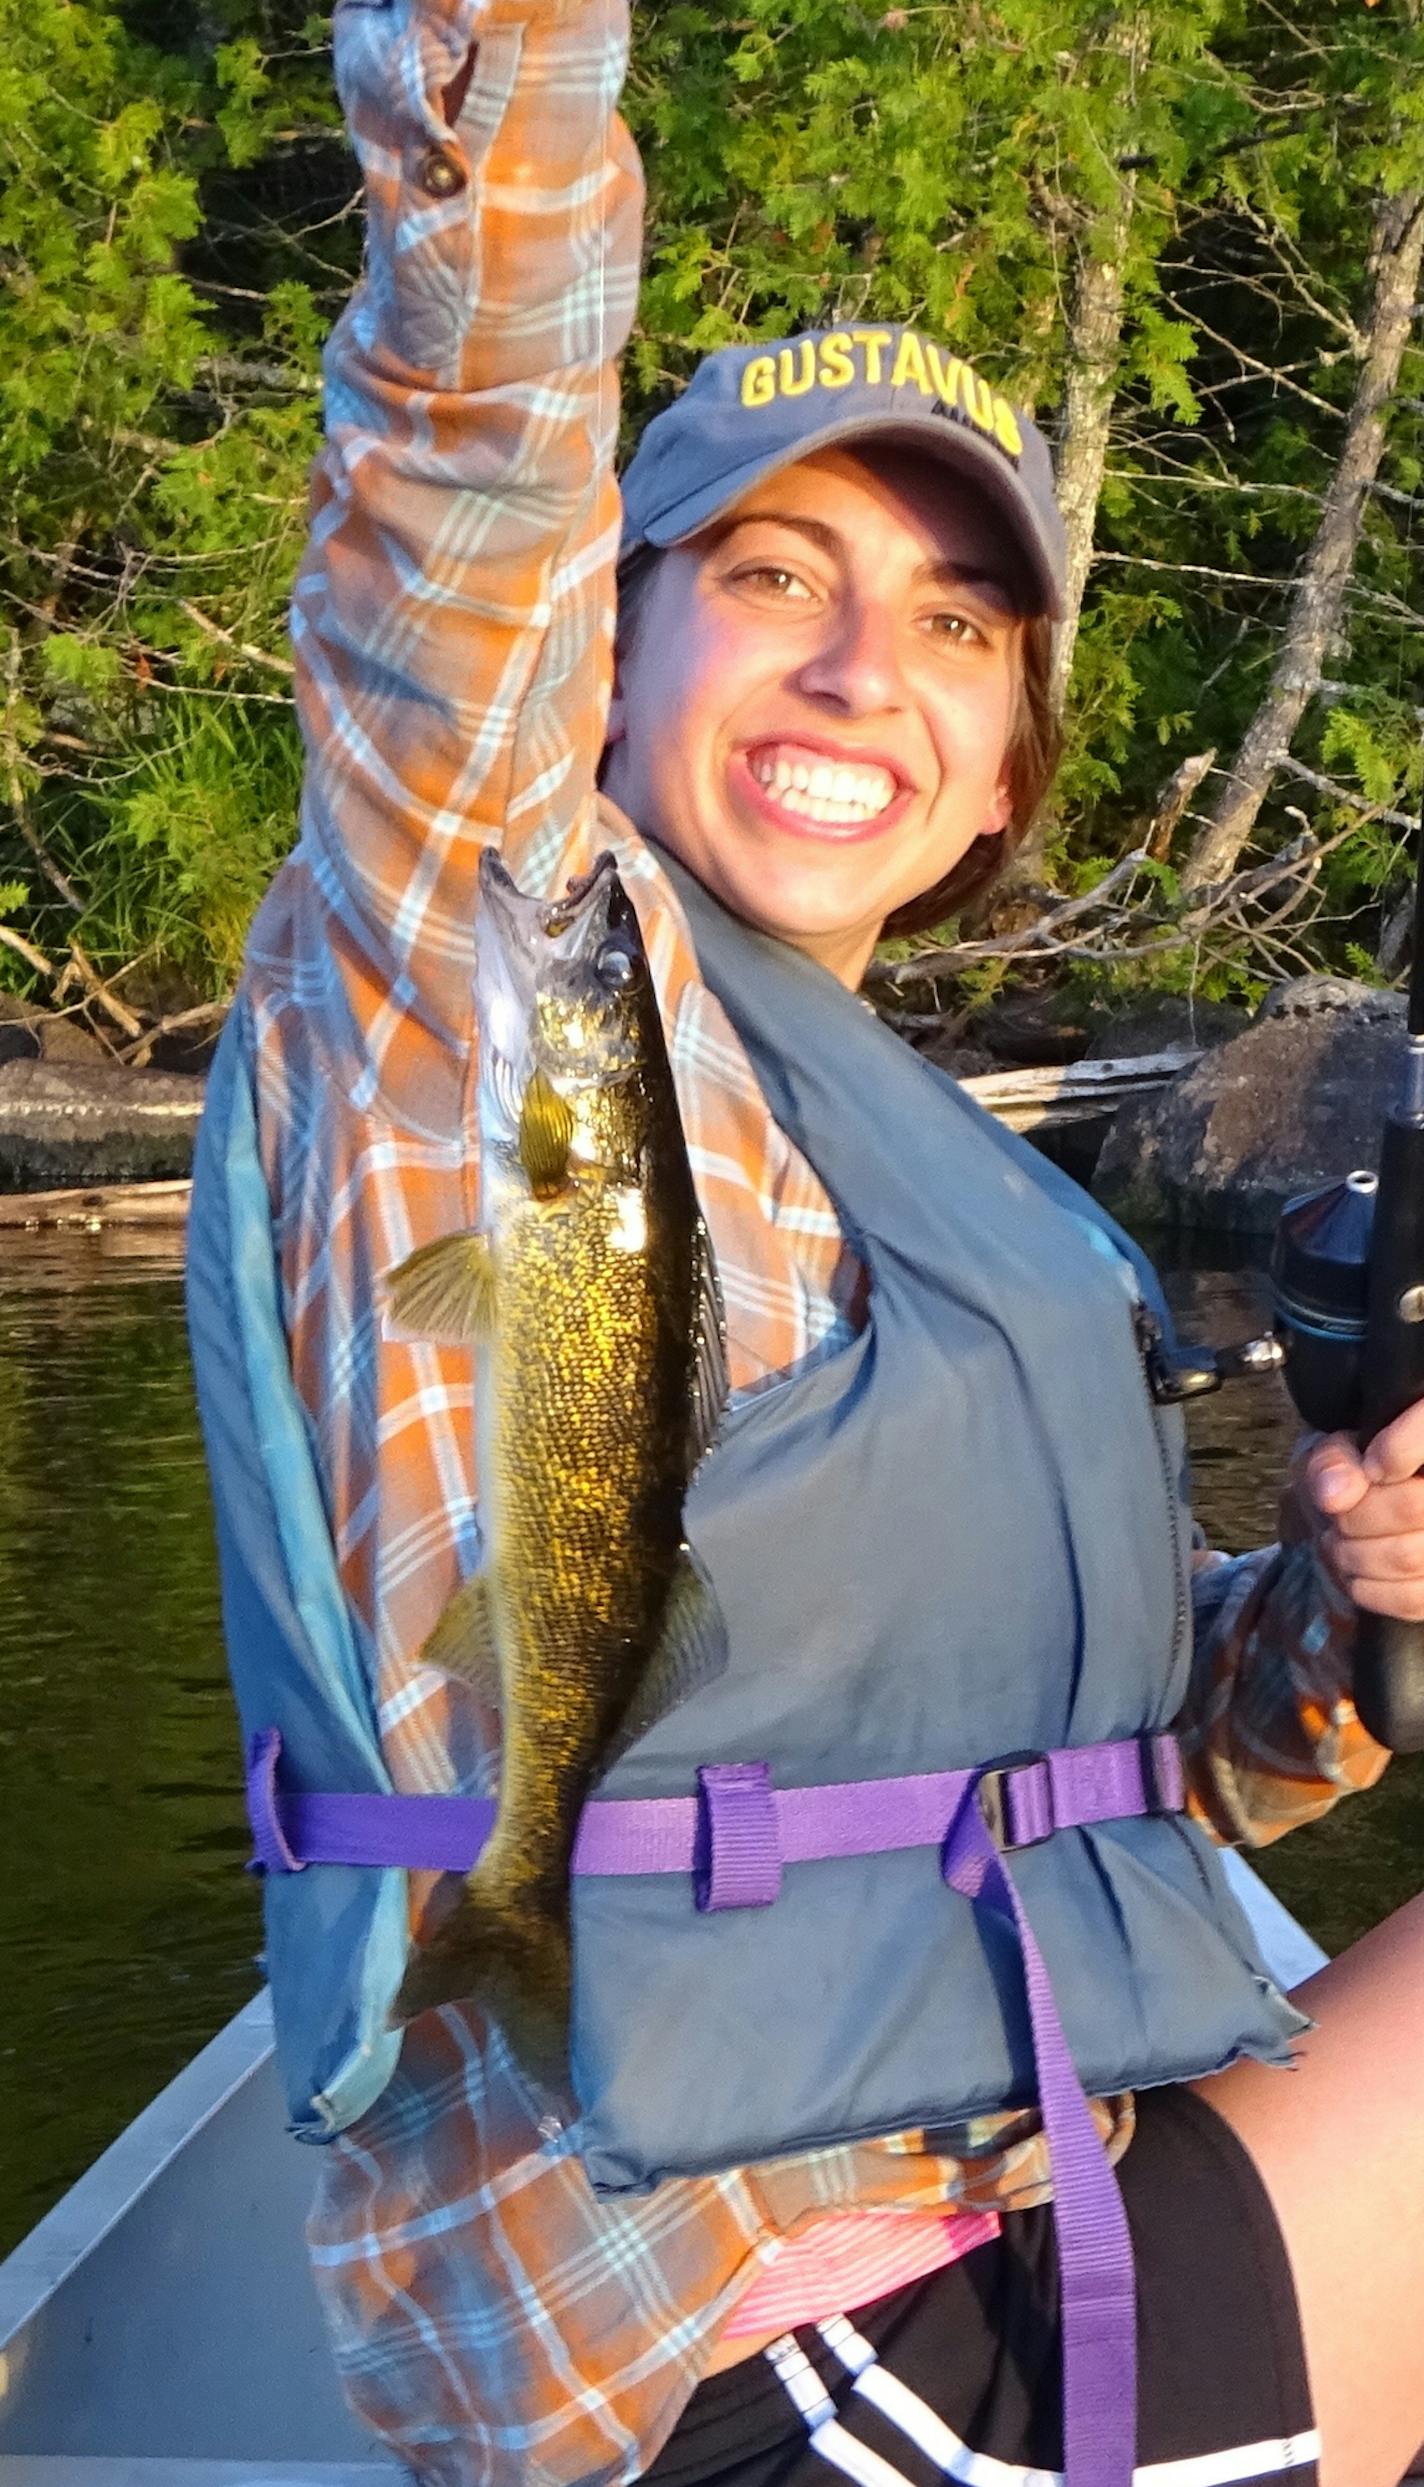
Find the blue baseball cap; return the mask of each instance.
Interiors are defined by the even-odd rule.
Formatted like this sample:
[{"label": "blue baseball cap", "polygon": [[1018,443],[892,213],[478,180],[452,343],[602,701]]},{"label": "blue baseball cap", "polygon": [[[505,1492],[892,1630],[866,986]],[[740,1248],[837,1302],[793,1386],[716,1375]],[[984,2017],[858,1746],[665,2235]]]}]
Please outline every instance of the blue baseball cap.
[{"label": "blue baseball cap", "polygon": [[960,357],[911,328],[889,323],[804,332],[781,342],[726,348],[705,358],[677,400],[648,425],[622,478],[624,517],[620,564],[646,546],[662,549],[685,541],[726,511],[763,478],[827,445],[872,439],[896,442],[939,460],[974,484],[1003,516],[1025,560],[1047,616],[1061,619],[1065,602],[1066,545],[1047,443],[1038,427]]}]

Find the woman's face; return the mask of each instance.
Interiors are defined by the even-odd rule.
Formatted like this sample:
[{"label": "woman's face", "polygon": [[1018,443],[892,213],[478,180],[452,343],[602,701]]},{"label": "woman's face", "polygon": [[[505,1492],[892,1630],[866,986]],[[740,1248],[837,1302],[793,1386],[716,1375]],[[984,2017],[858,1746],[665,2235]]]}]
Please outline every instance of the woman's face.
[{"label": "woman's face", "polygon": [[1011,812],[1006,760],[1021,680],[1014,550],[990,507],[946,468],[897,449],[822,450],[755,487],[730,515],[658,561],[615,683],[603,780],[607,794],[741,919],[807,952],[849,986],[858,985],[886,916],[939,881],[981,835],[1002,830]]}]

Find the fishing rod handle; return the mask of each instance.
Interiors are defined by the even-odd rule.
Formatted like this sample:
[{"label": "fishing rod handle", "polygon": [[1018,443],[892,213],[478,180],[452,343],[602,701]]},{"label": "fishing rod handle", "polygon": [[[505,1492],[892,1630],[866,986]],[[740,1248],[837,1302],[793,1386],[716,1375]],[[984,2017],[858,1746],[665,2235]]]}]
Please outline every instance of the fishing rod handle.
[{"label": "fishing rod handle", "polygon": [[[1364,1444],[1424,1395],[1424,1118],[1418,1094],[1424,1082],[1424,1047],[1411,1038],[1410,1080],[1403,1106],[1385,1124],[1369,1265],[1361,1378],[1361,1440]],[[1354,1687],[1357,1710],[1369,1733],[1394,1752],[1424,1751],[1424,1622],[1408,1622],[1361,1612]]]}]

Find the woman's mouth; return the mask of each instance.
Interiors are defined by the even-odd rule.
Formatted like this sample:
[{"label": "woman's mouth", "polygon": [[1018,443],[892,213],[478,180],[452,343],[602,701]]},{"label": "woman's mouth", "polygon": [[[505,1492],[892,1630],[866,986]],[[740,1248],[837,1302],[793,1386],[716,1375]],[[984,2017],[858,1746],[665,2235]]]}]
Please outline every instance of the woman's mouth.
[{"label": "woman's mouth", "polygon": [[875,835],[898,820],[912,792],[891,769],[871,760],[839,760],[811,747],[788,740],[760,744],[736,755],[760,809],[793,831],[840,840]]}]

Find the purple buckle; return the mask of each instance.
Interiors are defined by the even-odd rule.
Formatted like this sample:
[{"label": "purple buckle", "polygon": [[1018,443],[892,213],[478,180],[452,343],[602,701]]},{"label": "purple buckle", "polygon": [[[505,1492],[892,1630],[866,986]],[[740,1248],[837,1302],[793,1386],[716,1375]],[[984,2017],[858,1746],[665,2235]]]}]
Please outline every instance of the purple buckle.
[{"label": "purple buckle", "polygon": [[775,1794],[766,1762],[699,1766],[699,1819],[693,1867],[694,1901],[699,1911],[768,1906],[780,1895],[782,1863]]},{"label": "purple buckle", "polygon": [[271,1728],[256,1731],[249,1743],[245,1798],[255,1851],[247,1869],[252,1872],[298,1872],[306,1869],[307,1860],[298,1856],[289,1845],[280,1821],[277,1806],[277,1771],[282,1749],[281,1731]]}]

